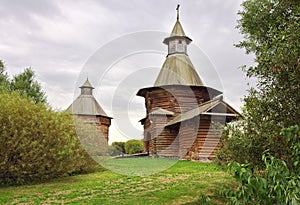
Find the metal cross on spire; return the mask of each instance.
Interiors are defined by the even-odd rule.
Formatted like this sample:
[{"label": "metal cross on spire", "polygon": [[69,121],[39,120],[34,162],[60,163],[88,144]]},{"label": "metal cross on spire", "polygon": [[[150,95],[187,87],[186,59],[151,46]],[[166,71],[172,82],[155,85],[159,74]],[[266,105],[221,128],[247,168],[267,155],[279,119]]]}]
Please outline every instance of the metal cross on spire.
[{"label": "metal cross on spire", "polygon": [[177,4],[177,9],[176,7],[177,13],[177,20],[179,20],[179,10],[180,4]]}]

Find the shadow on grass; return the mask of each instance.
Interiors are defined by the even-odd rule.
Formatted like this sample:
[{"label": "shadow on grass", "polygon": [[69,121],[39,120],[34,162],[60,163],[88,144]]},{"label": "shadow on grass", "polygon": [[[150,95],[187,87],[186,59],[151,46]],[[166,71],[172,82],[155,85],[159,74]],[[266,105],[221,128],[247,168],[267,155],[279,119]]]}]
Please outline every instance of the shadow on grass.
[{"label": "shadow on grass", "polygon": [[97,168],[92,171],[88,172],[79,172],[75,173],[65,174],[65,176],[60,176],[48,179],[38,179],[28,182],[21,183],[17,184],[0,184],[0,188],[15,187],[27,186],[36,185],[42,185],[46,183],[67,183],[71,182],[75,183],[81,180],[76,176],[84,175],[101,172],[108,171],[107,169],[99,165]]}]

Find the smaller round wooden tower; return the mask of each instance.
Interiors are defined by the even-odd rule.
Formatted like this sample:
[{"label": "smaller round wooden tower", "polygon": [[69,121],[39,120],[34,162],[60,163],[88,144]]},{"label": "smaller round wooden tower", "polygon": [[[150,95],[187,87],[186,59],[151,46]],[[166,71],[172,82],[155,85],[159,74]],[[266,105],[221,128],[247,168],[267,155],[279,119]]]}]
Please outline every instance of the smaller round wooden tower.
[{"label": "smaller round wooden tower", "polygon": [[91,85],[88,79],[87,79],[82,86],[78,87],[81,89],[81,93],[67,109],[66,111],[70,112],[74,115],[77,116],[85,122],[91,124],[95,124],[98,130],[103,134],[107,141],[108,143],[109,135],[109,128],[111,124],[111,120],[112,118],[107,115],[102,108],[93,95],[93,89],[94,89]]},{"label": "smaller round wooden tower", "polygon": [[215,89],[205,86],[195,69],[188,55],[187,49],[192,40],[186,36],[179,20],[179,5],[177,8],[177,19],[173,28],[170,36],[164,39],[163,43],[168,46],[168,54],[153,87],[143,88],[138,91],[137,95],[145,98],[146,117],[140,121],[144,128],[144,151],[154,156],[165,157],[194,158],[192,159],[207,158],[213,158],[220,138],[220,128],[216,129],[212,127],[215,122],[229,122],[239,114],[219,97],[223,93]]}]

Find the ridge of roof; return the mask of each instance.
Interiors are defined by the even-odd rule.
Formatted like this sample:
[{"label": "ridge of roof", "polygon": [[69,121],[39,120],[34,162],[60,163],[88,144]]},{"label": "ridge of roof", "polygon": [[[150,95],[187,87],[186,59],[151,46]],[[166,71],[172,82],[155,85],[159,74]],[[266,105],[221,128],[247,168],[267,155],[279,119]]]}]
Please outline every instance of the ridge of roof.
[{"label": "ridge of roof", "polygon": [[173,116],[175,113],[171,111],[161,108],[155,108],[148,114],[151,115],[166,115]]},{"label": "ridge of roof", "polygon": [[166,127],[169,126],[191,119],[199,115],[204,114],[208,111],[212,109],[218,105],[221,104],[225,105],[233,114],[237,116],[241,116],[239,112],[238,112],[230,106],[220,98],[216,98],[201,104],[200,106],[193,109],[180,114],[166,124]]}]

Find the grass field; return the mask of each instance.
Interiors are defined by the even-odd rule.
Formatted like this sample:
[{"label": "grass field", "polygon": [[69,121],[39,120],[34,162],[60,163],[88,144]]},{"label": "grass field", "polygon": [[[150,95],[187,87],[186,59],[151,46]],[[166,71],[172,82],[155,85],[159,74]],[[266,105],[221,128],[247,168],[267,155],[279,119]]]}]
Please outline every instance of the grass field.
[{"label": "grass field", "polygon": [[[129,174],[135,169],[150,162],[156,164],[156,166],[161,167],[165,164],[170,165],[175,164],[167,170],[152,175],[144,176],[138,176],[122,175],[108,170],[100,171],[91,174],[72,176],[37,184],[6,187],[0,187],[0,203],[3,204],[131,204],[199,204],[198,198],[203,194],[207,195],[215,202],[219,204],[224,204],[224,199],[218,194],[223,185],[233,184],[233,178],[228,174],[220,170],[215,164],[209,163],[202,163],[186,161],[176,161],[168,159],[154,159],[133,158],[129,159],[118,159],[109,162],[106,166],[120,167],[121,172],[127,170]],[[145,169],[152,169],[149,166]],[[142,170],[139,174],[146,171]]]}]

